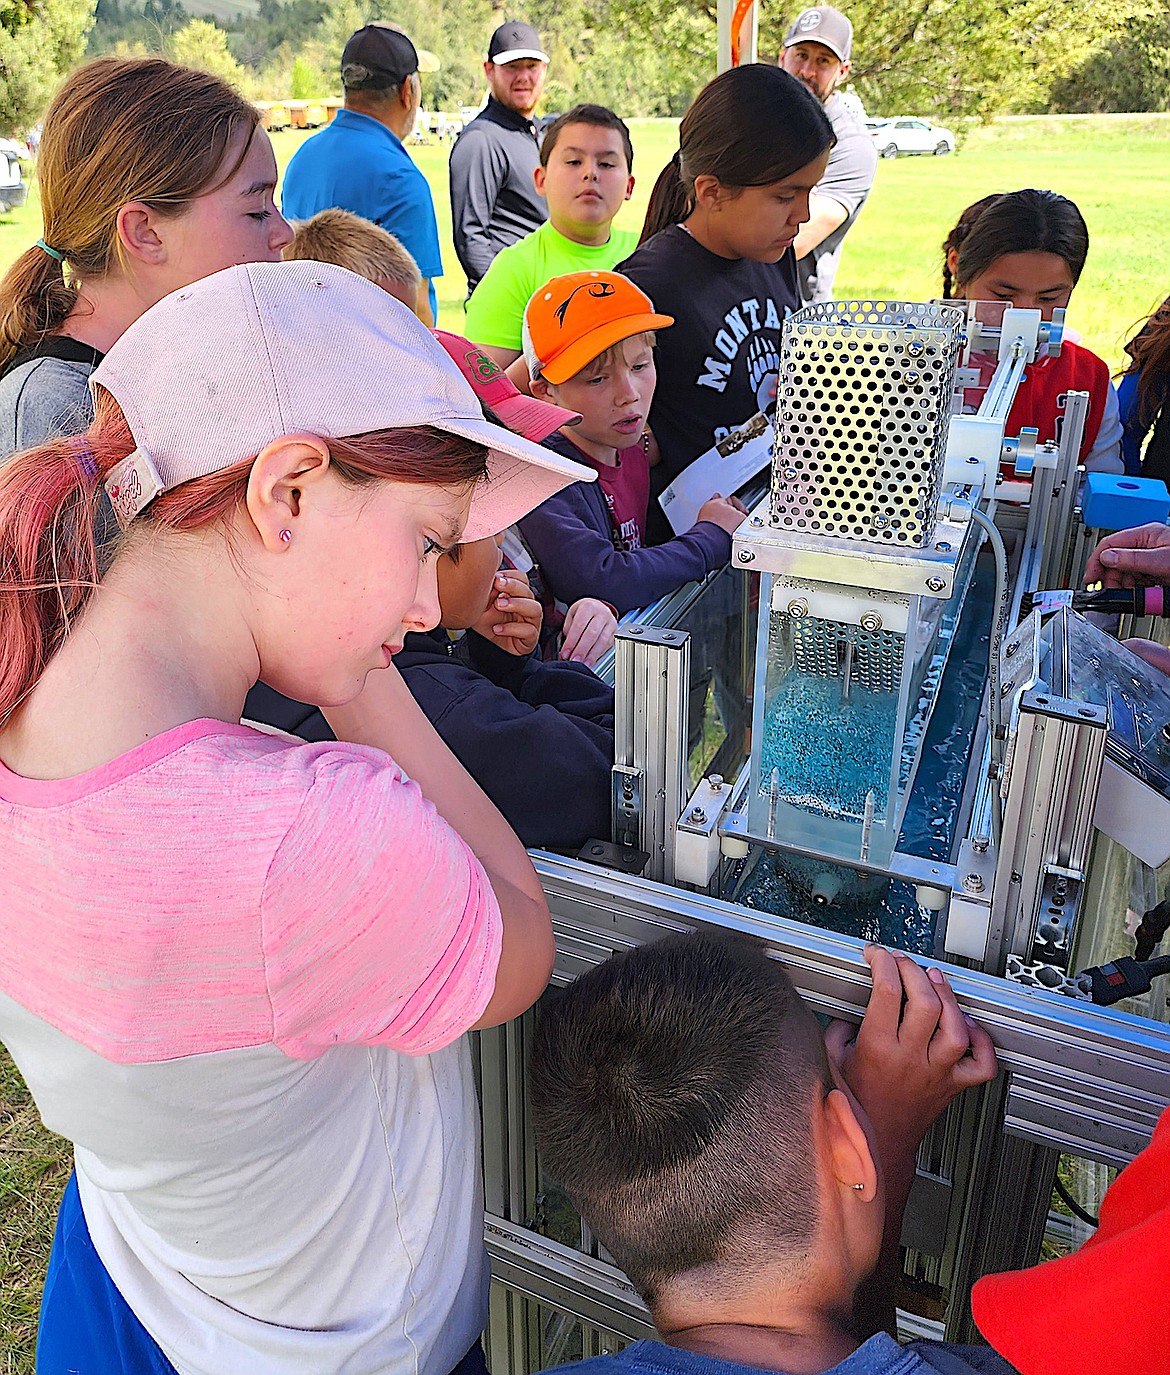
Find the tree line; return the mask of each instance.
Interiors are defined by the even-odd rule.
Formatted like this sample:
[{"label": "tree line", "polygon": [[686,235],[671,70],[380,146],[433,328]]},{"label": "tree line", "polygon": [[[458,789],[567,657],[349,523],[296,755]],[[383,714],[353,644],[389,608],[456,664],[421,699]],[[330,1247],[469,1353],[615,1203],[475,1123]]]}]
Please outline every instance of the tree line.
[{"label": "tree line", "polygon": [[[0,128],[21,133],[35,122],[59,77],[85,55],[158,52],[223,75],[255,99],[310,98],[339,94],[339,55],[347,35],[369,19],[392,18],[442,61],[441,71],[425,77],[424,100],[434,110],[479,104],[484,90],[482,62],[487,35],[504,16],[504,0],[259,0],[234,14],[231,0],[198,0],[197,8],[214,8],[217,15],[192,13],[176,0],[0,0]],[[853,86],[872,114],[912,111],[946,120],[984,119],[998,113],[1170,109],[1170,0],[847,0],[855,31]],[[605,103],[629,116],[679,115],[715,69],[715,0],[526,0],[507,7],[538,25],[552,59],[543,108],[556,112],[582,99]],[[760,58],[773,61],[797,4],[765,7],[760,20]]]}]

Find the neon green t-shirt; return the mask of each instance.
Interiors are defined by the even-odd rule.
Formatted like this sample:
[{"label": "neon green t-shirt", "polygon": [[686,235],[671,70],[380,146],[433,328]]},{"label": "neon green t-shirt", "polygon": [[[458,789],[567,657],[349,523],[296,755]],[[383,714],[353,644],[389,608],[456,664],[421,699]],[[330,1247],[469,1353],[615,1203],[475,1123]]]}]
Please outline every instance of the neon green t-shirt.
[{"label": "neon green t-shirt", "polygon": [[567,239],[547,222],[516,243],[499,252],[467,303],[464,333],[472,342],[521,351],[524,310],[534,292],[555,276],[579,271],[610,270],[634,252],[638,236],[635,231],[611,228],[610,239],[602,246],[585,246]]}]

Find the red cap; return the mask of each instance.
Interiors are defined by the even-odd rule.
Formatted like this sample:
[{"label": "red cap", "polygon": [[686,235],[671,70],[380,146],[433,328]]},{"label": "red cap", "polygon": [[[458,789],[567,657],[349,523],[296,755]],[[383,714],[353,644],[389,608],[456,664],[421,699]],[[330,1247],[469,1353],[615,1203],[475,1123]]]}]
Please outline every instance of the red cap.
[{"label": "red cap", "polygon": [[538,444],[563,426],[580,422],[581,414],[523,394],[514,386],[496,361],[481,348],[459,335],[442,330],[433,330],[435,337],[454,361],[481,401],[512,431]]},{"label": "red cap", "polygon": [[978,1328],[994,1349],[1024,1375],[1165,1375],[1170,1368],[1170,1144],[1170,1108],[1161,1117],[1150,1145],[1119,1176],[1103,1199],[1098,1230],[1075,1254],[1025,1270],[983,1277],[972,1289],[972,1310]]}]

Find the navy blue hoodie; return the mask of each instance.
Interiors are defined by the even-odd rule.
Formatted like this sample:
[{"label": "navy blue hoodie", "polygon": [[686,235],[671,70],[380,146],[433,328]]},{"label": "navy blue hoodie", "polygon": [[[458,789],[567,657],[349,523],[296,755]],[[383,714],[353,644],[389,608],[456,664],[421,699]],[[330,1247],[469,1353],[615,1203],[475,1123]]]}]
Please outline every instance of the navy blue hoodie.
[{"label": "navy blue hoodie", "polygon": [[[526,847],[576,852],[590,837],[608,838],[611,827],[611,770],[614,758],[613,691],[583,665],[513,655],[471,630],[454,645],[443,630],[409,634],[394,661],[408,687],[437,732],[506,819]],[[311,741],[334,739],[321,712],[256,684],[245,705],[245,718],[266,723]]]},{"label": "navy blue hoodie", "polygon": [[[519,520],[519,531],[541,571],[542,580],[558,601],[568,604],[587,596],[610,602],[619,615],[648,605],[728,563],[731,551],[731,536],[717,524],[705,521],[660,545],[621,552],[614,547],[612,525],[604,494],[596,482],[574,482]],[[580,449],[559,433],[543,441],[544,446],[574,460],[596,466]]]},{"label": "navy blue hoodie", "polygon": [[611,827],[611,770],[614,759],[614,693],[586,665],[513,655],[471,630],[453,646],[440,631],[407,635],[395,662],[417,702],[450,748],[504,816],[526,847],[576,851],[590,837],[608,838]]}]

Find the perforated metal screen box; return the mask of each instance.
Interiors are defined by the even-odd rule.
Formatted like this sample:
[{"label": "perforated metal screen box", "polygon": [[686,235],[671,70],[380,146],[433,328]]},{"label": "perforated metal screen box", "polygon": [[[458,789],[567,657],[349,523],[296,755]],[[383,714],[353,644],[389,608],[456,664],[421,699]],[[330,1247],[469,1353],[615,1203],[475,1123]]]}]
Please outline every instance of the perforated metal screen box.
[{"label": "perforated metal screen box", "polygon": [[780,364],[776,444],[772,475],[771,510],[773,528],[919,548],[933,541],[942,478],[946,428],[962,339],[963,311],[942,304],[835,301],[810,306],[793,315],[786,324]]}]

